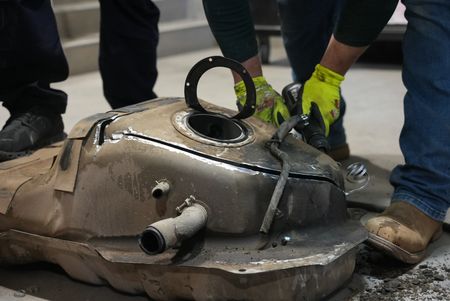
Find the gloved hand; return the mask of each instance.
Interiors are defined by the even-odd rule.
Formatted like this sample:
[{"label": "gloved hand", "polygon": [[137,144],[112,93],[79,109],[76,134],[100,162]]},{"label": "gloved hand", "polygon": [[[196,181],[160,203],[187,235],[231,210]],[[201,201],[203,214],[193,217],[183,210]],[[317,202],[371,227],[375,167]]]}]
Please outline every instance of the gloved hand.
[{"label": "gloved hand", "polygon": [[[264,121],[273,124],[278,127],[279,127],[282,122],[290,118],[290,114],[288,109],[285,104],[283,99],[267,82],[263,76],[252,78],[256,89],[256,103],[255,116]],[[235,86],[235,93],[237,97],[237,102],[238,106],[244,106],[246,99],[246,91],[244,82],[240,81]]]},{"label": "gloved hand", "polygon": [[302,114],[311,114],[311,104],[315,103],[320,111],[323,121],[325,130],[325,134],[328,138],[330,125],[334,123],[338,118],[340,113],[339,109],[340,105],[340,85],[345,77],[319,64],[315,66],[315,70],[309,80],[305,82],[301,92],[302,100]]}]

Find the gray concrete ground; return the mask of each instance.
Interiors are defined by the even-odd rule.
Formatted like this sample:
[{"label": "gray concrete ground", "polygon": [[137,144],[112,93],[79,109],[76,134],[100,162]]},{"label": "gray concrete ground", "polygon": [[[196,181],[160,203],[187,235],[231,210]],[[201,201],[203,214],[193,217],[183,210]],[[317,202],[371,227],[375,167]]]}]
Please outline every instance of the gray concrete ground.
[{"label": "gray concrete ground", "polygon": [[[358,63],[347,75],[343,85],[343,93],[348,103],[345,121],[353,161],[362,160],[367,163],[372,180],[367,189],[350,196],[351,201],[368,205],[374,208],[381,209],[388,204],[391,191],[388,181],[389,172],[397,164],[402,163],[402,158],[398,143],[398,138],[403,120],[402,101],[405,90],[401,81],[401,66],[397,64],[392,65],[364,63]],[[59,270],[53,267],[32,266],[24,271],[0,269],[0,285],[15,289],[22,289],[33,295],[54,300],[146,300],[145,297],[122,295],[107,287],[94,287],[70,280]],[[55,85],[69,94],[69,105],[64,119],[68,131],[77,121],[91,114],[108,110],[108,105],[102,95],[101,80],[97,72],[70,77],[66,82]],[[161,96],[182,96],[184,80],[191,66],[201,59],[213,55],[221,55],[218,47],[206,50],[188,53],[181,55],[166,57],[158,61],[159,76],[155,91]],[[213,69],[203,76],[199,86],[199,97],[224,107],[233,108],[235,103],[231,74],[225,69]],[[291,80],[289,67],[279,39],[274,38],[271,59],[271,64],[264,67],[264,73],[269,82],[279,91]],[[368,287],[375,287],[389,276],[379,276],[368,274],[365,266],[360,267],[351,284],[332,300],[346,300],[358,290],[362,291]],[[450,237],[447,232],[442,239],[433,245],[427,262],[429,267],[441,266],[445,279],[450,278],[445,269],[450,267]],[[450,281],[440,281],[444,293],[448,292],[447,297],[450,296]],[[434,295],[426,290],[418,300],[434,300]],[[394,277],[404,277],[409,268],[398,268]],[[6,110],[0,109],[0,124],[8,118]],[[403,295],[408,300],[415,300],[416,290],[411,297]],[[364,300],[364,292],[353,298]],[[0,299],[2,299],[2,290],[0,286]],[[382,291],[388,295],[390,291]]]}]

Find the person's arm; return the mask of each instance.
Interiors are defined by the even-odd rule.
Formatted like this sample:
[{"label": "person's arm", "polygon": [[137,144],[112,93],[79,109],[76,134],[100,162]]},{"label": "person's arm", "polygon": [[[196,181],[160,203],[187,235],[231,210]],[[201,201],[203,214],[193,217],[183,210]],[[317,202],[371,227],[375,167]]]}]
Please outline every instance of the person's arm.
[{"label": "person's arm", "polygon": [[344,76],[348,70],[353,64],[364,52],[368,46],[356,47],[350,46],[340,42],[332,36],[324,55],[320,61],[320,65],[321,65],[340,74],[340,75]]},{"label": "person's arm", "polygon": [[302,101],[301,105],[303,114],[310,114],[313,102],[320,111],[326,135],[328,136],[329,132],[329,127],[339,118],[340,96],[340,85],[343,80],[346,73],[353,64],[364,52],[367,48],[376,38],[387,23],[397,6],[398,0],[347,0],[344,6],[336,27],[334,34],[330,40],[329,44],[325,53],[309,80],[304,83],[302,94]]},{"label": "person's arm", "polygon": [[[204,10],[211,30],[220,48],[222,53],[225,57],[233,59],[241,63],[248,71],[252,78],[262,76],[262,67],[258,52],[256,35],[248,1],[246,0],[203,0]],[[235,84],[241,81],[239,75],[233,72],[233,77]]]},{"label": "person's arm", "polygon": [[255,31],[248,1],[246,0],[203,0],[205,14],[212,32],[217,41],[224,56],[241,62],[245,61],[254,56],[257,55],[258,51]]},{"label": "person's arm", "polygon": [[391,18],[399,0],[346,0],[340,15],[334,31],[334,35],[335,39],[343,44],[354,47],[364,47],[369,45],[375,40]]},{"label": "person's arm", "polygon": [[344,75],[353,64],[376,38],[385,26],[391,17],[398,3],[398,0],[347,0],[344,6],[334,32],[327,49],[320,63],[321,65],[342,75]]},{"label": "person's arm", "polygon": [[[256,101],[255,116],[266,122],[279,126],[285,120],[291,116],[282,98],[270,85],[263,76],[262,67],[258,52],[256,36],[250,10],[249,4],[247,0],[203,0],[204,10],[211,30],[224,56],[235,60],[239,62],[246,68],[253,80],[256,91]],[[238,106],[244,105],[246,98],[246,93],[245,86],[239,75],[233,72],[233,77],[235,84],[235,91]]]}]

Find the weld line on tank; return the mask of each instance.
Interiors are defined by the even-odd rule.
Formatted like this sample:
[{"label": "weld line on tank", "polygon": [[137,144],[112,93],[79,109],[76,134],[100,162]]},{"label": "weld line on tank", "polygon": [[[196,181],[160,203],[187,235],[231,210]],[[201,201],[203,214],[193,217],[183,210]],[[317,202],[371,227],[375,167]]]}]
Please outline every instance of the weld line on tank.
[{"label": "weld line on tank", "polygon": [[[195,155],[202,157],[219,162],[242,168],[244,168],[259,172],[265,173],[278,176],[280,175],[280,171],[273,170],[251,165],[229,161],[224,159],[211,156],[192,150],[184,148],[181,146],[176,145],[163,141],[149,137],[134,133],[124,133],[124,136],[129,136],[151,141],[157,143],[167,146]],[[312,180],[323,181],[327,182],[332,184],[340,189],[338,185],[334,181],[330,179],[325,177],[303,174],[294,173],[290,173],[289,176],[291,178]]]}]

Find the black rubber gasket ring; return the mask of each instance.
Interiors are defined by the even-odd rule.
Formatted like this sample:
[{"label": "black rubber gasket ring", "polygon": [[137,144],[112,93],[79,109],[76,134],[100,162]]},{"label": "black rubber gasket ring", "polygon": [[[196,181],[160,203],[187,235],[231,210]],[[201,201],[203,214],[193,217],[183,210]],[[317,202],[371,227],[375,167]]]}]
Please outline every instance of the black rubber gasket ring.
[{"label": "black rubber gasket ring", "polygon": [[256,100],[256,90],[252,79],[247,70],[238,62],[234,60],[219,56],[213,56],[204,59],[195,64],[189,72],[186,79],[184,93],[187,106],[195,110],[202,112],[209,113],[207,110],[202,107],[198,100],[197,93],[197,88],[199,80],[204,73],[209,70],[216,67],[225,67],[239,74],[245,84],[246,90],[246,100],[245,104],[236,115],[230,118],[237,119],[244,119],[253,115],[255,110]]}]

